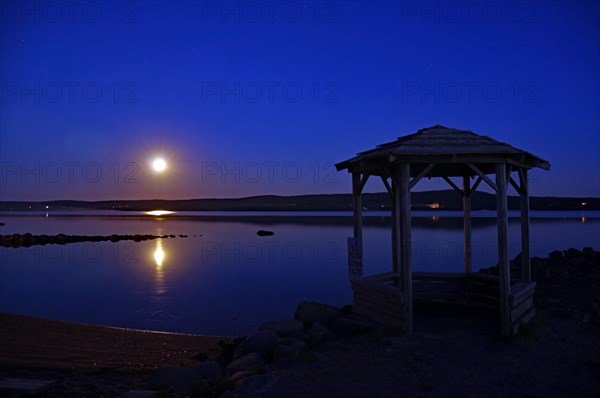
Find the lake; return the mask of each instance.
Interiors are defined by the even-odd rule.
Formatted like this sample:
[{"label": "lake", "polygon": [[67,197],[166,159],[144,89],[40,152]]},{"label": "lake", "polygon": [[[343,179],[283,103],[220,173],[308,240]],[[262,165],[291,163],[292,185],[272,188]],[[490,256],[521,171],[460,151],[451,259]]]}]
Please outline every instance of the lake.
[{"label": "lake", "polygon": [[[122,327],[202,334],[242,335],[252,332],[262,321],[291,318],[298,300],[312,300],[341,306],[353,301],[347,274],[347,238],[352,235],[352,219],[347,212],[181,212],[160,218],[133,212],[94,212],[0,213],[0,233],[103,235],[122,234],[171,234],[188,236],[147,241],[95,242],[0,249],[0,311],[57,319]],[[413,266],[415,271],[458,272],[462,271],[462,213],[446,211],[432,212],[413,212]],[[531,211],[531,256],[546,257],[550,251],[589,246],[600,249],[600,211],[541,212]],[[364,223],[364,258],[366,274],[391,271],[391,235],[389,214],[382,212],[366,212]],[[491,211],[473,212],[473,261],[475,270],[496,264],[497,256],[495,213]],[[509,219],[509,253],[512,259],[520,250],[520,223],[514,212]],[[255,232],[260,229],[275,231],[273,236],[258,237]]]}]

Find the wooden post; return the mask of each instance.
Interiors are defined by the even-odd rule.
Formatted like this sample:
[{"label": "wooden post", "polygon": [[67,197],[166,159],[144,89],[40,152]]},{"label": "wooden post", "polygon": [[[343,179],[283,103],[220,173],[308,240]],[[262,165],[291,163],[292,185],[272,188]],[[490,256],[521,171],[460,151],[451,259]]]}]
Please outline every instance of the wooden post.
[{"label": "wooden post", "polygon": [[392,204],[391,208],[392,230],[392,271],[396,273],[400,272],[400,267],[401,261],[399,247],[401,246],[400,237],[400,223],[399,219],[400,213],[400,196],[398,193],[399,184],[396,182],[396,178],[395,174],[392,178],[392,185],[391,200]]},{"label": "wooden post", "polygon": [[413,327],[413,313],[412,290],[412,257],[411,220],[410,176],[410,164],[404,163],[399,165],[398,174],[397,176],[399,188],[396,193],[400,195],[400,229],[401,251],[400,255],[401,259],[401,277],[405,300],[405,311],[406,333],[412,333]]},{"label": "wooden post", "polygon": [[523,168],[519,171],[520,183],[520,201],[521,223],[521,255],[522,277],[524,282],[531,282],[531,270],[530,247],[530,243],[529,236],[530,232],[529,227],[530,220],[529,219],[529,198],[528,175],[528,170]]},{"label": "wooden post", "polygon": [[467,175],[463,177],[463,192],[464,232],[464,268],[465,274],[472,272],[472,245],[471,222],[471,208],[470,185],[470,177]]},{"label": "wooden post", "polygon": [[471,189],[470,178],[469,174],[468,175],[463,176],[463,193],[462,191],[463,199],[463,213],[464,241],[464,262],[465,284],[465,298],[467,302],[471,302],[471,294],[472,290],[470,280],[467,275],[472,272],[472,244],[471,221],[471,198],[470,194]]},{"label": "wooden post", "polygon": [[352,195],[354,230],[354,238],[362,238],[362,201],[361,194],[362,188],[361,181],[361,177],[360,173],[352,173]]},{"label": "wooden post", "polygon": [[499,288],[499,297],[501,321],[501,332],[504,337],[510,335],[512,330],[510,321],[509,294],[510,296],[510,272],[508,254],[508,235],[507,237],[508,223],[507,194],[507,184],[506,167],[505,163],[498,163],[496,165],[497,209],[498,237],[498,254]]}]

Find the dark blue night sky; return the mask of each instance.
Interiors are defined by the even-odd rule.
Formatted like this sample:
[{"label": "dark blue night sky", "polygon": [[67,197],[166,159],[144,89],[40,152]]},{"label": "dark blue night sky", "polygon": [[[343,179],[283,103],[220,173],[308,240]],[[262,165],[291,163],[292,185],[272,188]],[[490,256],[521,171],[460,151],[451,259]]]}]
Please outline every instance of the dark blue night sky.
[{"label": "dark blue night sky", "polygon": [[[187,198],[351,192],[349,175],[335,172],[332,163],[342,161],[360,151],[436,124],[474,131],[529,151],[552,162],[551,172],[534,172],[531,178],[532,195],[600,196],[600,3],[596,2],[290,2],[75,2],[3,2],[0,11],[0,120],[1,200]],[[150,161],[163,156],[169,167],[160,175],[151,170]],[[417,189],[447,189],[443,184],[429,180]],[[383,191],[383,186],[369,182],[369,191]]]}]

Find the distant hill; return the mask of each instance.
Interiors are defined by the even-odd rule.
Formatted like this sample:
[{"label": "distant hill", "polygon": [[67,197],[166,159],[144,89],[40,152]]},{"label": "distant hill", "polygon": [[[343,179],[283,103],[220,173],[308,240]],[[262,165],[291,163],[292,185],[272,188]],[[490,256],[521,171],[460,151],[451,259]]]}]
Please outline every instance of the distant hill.
[{"label": "distant hill", "polygon": [[[128,210],[145,211],[158,209],[176,211],[296,211],[335,211],[352,209],[352,194],[319,194],[317,195],[283,196],[270,195],[228,199],[152,200],[79,201],[69,200],[61,200],[40,202],[18,201],[0,201],[0,211],[20,211],[45,210],[47,205],[52,210]],[[462,198],[453,190],[444,190],[442,191],[411,192],[412,209],[428,209],[437,208],[447,210],[462,210]],[[530,197],[530,206],[531,210],[600,210],[600,198]],[[388,193],[382,193],[366,193],[362,195],[363,205],[367,210],[390,210],[390,199]],[[475,192],[472,197],[472,210],[495,209],[496,203],[495,195],[483,192]],[[519,209],[519,197],[511,195],[508,199],[509,209]]]}]

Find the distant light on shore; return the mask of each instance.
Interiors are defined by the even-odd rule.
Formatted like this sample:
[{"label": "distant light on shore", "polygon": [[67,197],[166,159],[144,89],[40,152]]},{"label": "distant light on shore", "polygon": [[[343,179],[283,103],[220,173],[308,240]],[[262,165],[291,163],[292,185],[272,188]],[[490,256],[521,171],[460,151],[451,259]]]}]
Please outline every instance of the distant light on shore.
[{"label": "distant light on shore", "polygon": [[155,216],[161,216],[175,213],[174,211],[160,210],[155,210],[151,211],[145,212],[145,214]]}]

